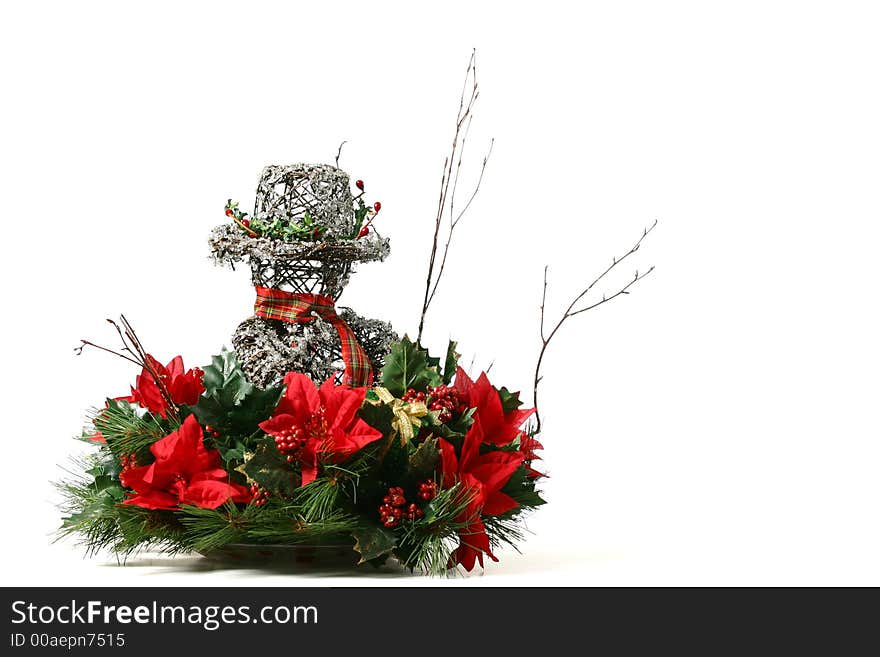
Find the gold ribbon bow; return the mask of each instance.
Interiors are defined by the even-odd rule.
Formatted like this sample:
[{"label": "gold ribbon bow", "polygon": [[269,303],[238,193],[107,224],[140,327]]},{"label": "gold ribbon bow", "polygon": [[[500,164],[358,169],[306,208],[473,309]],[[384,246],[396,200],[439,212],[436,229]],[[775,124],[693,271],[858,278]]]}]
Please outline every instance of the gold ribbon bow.
[{"label": "gold ribbon bow", "polygon": [[406,402],[393,396],[390,391],[382,387],[374,387],[373,390],[380,402],[390,407],[394,416],[392,427],[400,437],[402,445],[414,438],[416,432],[421,426],[421,418],[429,413],[427,406],[424,402]]}]

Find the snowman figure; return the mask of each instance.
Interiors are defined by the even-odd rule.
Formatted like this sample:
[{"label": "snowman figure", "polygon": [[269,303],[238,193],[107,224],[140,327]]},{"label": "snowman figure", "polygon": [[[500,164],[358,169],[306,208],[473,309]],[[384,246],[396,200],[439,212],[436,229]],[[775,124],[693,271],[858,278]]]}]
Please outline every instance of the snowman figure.
[{"label": "snowman figure", "polygon": [[389,242],[366,224],[378,209],[368,208],[352,195],[349,177],[344,171],[329,165],[294,164],[265,166],[259,183],[253,215],[242,214],[233,203],[226,206],[229,222],[214,229],[209,242],[215,263],[233,265],[243,261],[250,267],[257,297],[254,315],[238,325],[231,341],[245,374],[260,388],[279,384],[288,371],[303,372],[319,383],[334,375],[338,383],[356,386],[370,385],[396,336],[388,322],[364,318],[348,308],[335,306],[357,262],[382,261],[389,254]]}]

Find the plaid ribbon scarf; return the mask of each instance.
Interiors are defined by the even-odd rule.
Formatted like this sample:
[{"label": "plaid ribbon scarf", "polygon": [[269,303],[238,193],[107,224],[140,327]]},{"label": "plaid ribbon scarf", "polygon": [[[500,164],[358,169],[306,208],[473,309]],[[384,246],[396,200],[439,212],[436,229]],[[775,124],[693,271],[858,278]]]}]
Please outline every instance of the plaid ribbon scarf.
[{"label": "plaid ribbon scarf", "polygon": [[345,365],[344,384],[356,387],[368,386],[372,384],[373,376],[370,360],[356,338],[350,327],[337,315],[333,298],[320,295],[297,293],[293,293],[281,290],[256,286],[257,296],[255,306],[255,315],[262,318],[282,321],[296,324],[312,321],[316,315],[333,325],[339,334],[343,361]]}]

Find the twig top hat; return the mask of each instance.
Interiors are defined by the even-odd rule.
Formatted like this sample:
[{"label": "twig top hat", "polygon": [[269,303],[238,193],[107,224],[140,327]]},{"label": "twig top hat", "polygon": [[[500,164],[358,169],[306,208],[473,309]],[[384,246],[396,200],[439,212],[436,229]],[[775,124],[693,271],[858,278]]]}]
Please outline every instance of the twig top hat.
[{"label": "twig top hat", "polygon": [[212,257],[219,264],[247,263],[251,268],[254,285],[308,294],[317,294],[337,299],[347,283],[353,262],[383,261],[390,251],[388,239],[380,236],[375,229],[364,231],[364,223],[374,210],[352,195],[350,179],[347,173],[331,165],[298,163],[290,165],[269,165],[263,169],[258,186],[253,214],[249,216],[239,210],[236,203],[228,202],[226,212],[231,221],[214,229],[210,239]]}]

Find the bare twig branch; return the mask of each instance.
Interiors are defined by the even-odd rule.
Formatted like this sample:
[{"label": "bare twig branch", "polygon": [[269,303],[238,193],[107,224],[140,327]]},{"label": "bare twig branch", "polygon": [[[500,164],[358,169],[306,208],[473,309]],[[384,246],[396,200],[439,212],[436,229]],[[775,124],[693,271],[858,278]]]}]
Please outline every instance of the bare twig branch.
[{"label": "bare twig branch", "polygon": [[[470,206],[480,187],[488,160],[491,154],[494,140],[490,144],[487,154],[484,158],[477,182],[464,207],[456,215],[455,202],[464,152],[473,117],[473,109],[479,96],[479,90],[476,73],[476,56],[474,50],[469,61],[462,89],[450,154],[444,160],[438,203],[424,296],[418,331],[417,342],[420,342],[424,328],[425,316],[434,298],[445,268],[454,230],[463,216]],[[436,272],[440,230],[445,218],[448,222],[448,232],[439,266]]]},{"label": "bare twig branch", "polygon": [[[622,256],[613,258],[611,264],[577,295],[575,296],[549,334],[545,334],[545,323],[546,303],[548,279],[548,266],[544,268],[542,299],[540,309],[540,328],[541,346],[536,365],[534,377],[533,402],[536,409],[538,408],[538,386],[542,379],[540,371],[548,345],[567,319],[600,306],[619,296],[629,294],[629,289],[635,284],[653,272],[654,265],[641,274],[637,269],[633,278],[621,288],[611,295],[603,294],[602,299],[584,307],[576,309],[577,304],[583,300],[596,285],[621,263],[637,251],[648,234],[657,226],[657,220],[645,230],[633,247]],[[541,424],[539,410],[535,411],[536,433],[540,431]]]},{"label": "bare twig branch", "polygon": [[76,347],[74,351],[76,355],[81,355],[85,347],[88,346],[104,351],[126,360],[140,366],[141,364],[136,360],[124,354],[83,339],[80,346]]},{"label": "bare twig branch", "polygon": [[545,325],[545,309],[547,292],[548,278],[548,272],[549,266],[545,265],[544,269],[542,297],[540,309],[541,310],[540,319],[540,335],[542,342],[546,341],[544,325]]},{"label": "bare twig branch", "polygon": [[[452,210],[453,206],[450,202],[450,221],[448,234],[438,272],[430,295],[428,299],[429,306],[434,297],[441,277],[444,271],[451,242],[454,229],[458,224],[462,216],[467,210],[478,193],[484,174],[488,160],[491,155],[494,144],[494,139],[492,139],[487,153],[482,162],[480,173],[475,186],[463,209],[452,219]],[[456,174],[456,184],[457,182],[457,172]]]},{"label": "bare twig branch", "polygon": [[341,154],[343,146],[347,143],[347,140],[343,140],[340,144],[335,158],[335,165],[337,169],[339,166],[339,161]]},{"label": "bare twig branch", "polygon": [[114,328],[119,336],[122,344],[122,351],[117,351],[86,340],[81,340],[81,345],[75,349],[75,354],[80,355],[85,347],[89,346],[117,356],[142,368],[154,381],[168,407],[170,413],[174,418],[179,419],[179,409],[174,402],[165,382],[162,377],[156,370],[153,364],[153,359],[146,351],[137,335],[125,316],[121,314],[120,319],[121,326],[111,319],[106,319]]}]

